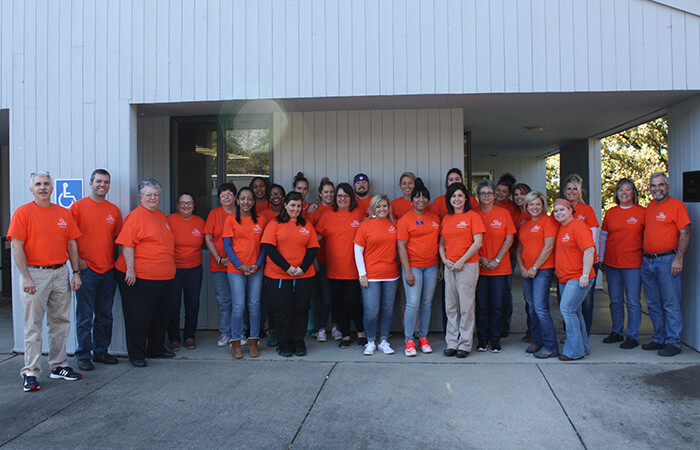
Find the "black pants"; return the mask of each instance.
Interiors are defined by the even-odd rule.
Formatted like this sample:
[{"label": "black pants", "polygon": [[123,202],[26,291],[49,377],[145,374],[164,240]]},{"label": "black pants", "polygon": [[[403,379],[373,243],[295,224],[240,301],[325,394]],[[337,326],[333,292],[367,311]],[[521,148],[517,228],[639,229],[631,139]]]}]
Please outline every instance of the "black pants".
[{"label": "black pants", "polygon": [[310,305],[310,300],[314,282],[314,277],[289,280],[283,279],[276,279],[265,277],[265,282],[269,296],[271,307],[275,315],[275,323],[279,344],[279,349],[293,351],[301,349],[306,349],[304,340]]},{"label": "black pants", "polygon": [[363,308],[359,280],[351,280],[329,279],[331,286],[332,296],[332,304],[337,314],[339,329],[344,337],[350,336],[351,319],[354,324],[357,331],[364,332],[363,317]]},{"label": "black pants", "polygon": [[181,269],[177,269],[175,277],[173,281],[173,299],[172,310],[168,327],[168,337],[171,342],[180,342],[180,317],[181,305],[184,301],[185,316],[184,329],[184,339],[194,338],[197,325],[200,301],[200,293],[203,275],[202,265],[193,268]]},{"label": "black pants", "polygon": [[156,357],[163,354],[165,335],[170,318],[172,308],[173,290],[173,280],[156,281],[137,278],[134,286],[128,286],[125,281],[125,273],[116,270],[117,281],[122,300],[122,304],[125,323],[127,349],[130,360],[142,360],[146,357]]}]

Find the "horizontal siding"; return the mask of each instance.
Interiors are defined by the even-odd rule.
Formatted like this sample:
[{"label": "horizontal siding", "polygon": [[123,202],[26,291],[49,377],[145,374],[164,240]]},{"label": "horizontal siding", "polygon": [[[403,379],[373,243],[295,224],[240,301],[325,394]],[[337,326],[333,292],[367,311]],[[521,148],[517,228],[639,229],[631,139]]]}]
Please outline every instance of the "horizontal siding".
[{"label": "horizontal siding", "polygon": [[528,158],[487,156],[485,157],[472,157],[472,173],[493,171],[493,181],[496,182],[501,175],[508,172],[514,175],[518,182],[527,183],[533,190],[541,192],[546,195],[546,180],[545,159],[539,158]]},{"label": "horizontal siding", "polygon": [[276,113],[273,117],[273,132],[275,145],[273,155],[273,180],[287,189],[291,188],[292,181],[297,172],[302,171],[310,181],[309,201],[317,201],[317,187],[321,178],[326,176],[335,182],[351,182],[357,172],[365,172],[370,178],[372,194],[384,193],[393,199],[401,195],[398,185],[400,173],[411,171],[422,178],[433,196],[442,194],[445,172],[452,167],[463,167],[463,113],[461,109],[434,109],[429,110],[407,110],[298,112],[285,115]]}]

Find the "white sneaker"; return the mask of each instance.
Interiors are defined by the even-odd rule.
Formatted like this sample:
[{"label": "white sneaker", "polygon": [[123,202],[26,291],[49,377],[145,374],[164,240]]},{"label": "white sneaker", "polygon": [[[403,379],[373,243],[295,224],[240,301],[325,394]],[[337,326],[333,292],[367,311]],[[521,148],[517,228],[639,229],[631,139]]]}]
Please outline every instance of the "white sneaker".
[{"label": "white sneaker", "polygon": [[382,340],[380,344],[378,345],[378,349],[382,351],[385,354],[394,354],[395,352],[393,348],[390,345],[387,340]]},{"label": "white sneaker", "polygon": [[365,346],[364,353],[364,355],[373,355],[377,347],[373,341],[369,341]]},{"label": "white sneaker", "polygon": [[223,334],[221,334],[217,340],[216,346],[220,347],[228,347],[229,345],[230,336]]},{"label": "white sneaker", "polygon": [[334,326],[331,331],[331,334],[334,340],[337,341],[342,340],[343,336],[341,332]]},{"label": "white sneaker", "polygon": [[325,342],[327,341],[327,337],[326,330],[324,329],[319,329],[316,335],[316,338],[317,342]]}]

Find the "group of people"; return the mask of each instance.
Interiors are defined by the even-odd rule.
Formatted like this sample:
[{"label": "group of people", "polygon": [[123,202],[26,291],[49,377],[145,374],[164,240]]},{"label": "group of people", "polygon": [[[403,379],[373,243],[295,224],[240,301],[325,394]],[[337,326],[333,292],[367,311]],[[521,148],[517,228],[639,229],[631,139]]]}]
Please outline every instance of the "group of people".
[{"label": "group of people", "polygon": [[[564,180],[563,198],[555,200],[552,215],[548,215],[545,196],[506,173],[497,182],[479,181],[474,198],[465,185],[460,169],[447,171],[444,195],[433,199],[421,179],[406,171],[398,181],[403,196],[393,200],[382,194],[371,196],[368,175],[359,172],[351,184],[322,179],[318,187],[319,203],[307,202],[309,182],[301,172],[294,178],[291,192],[258,176],[242,189],[227,181],[217,188],[220,205],[209,213],[206,221],[194,214],[194,195],[179,193],[176,212],[166,217],[159,209],[162,188],[156,179],[144,179],[138,189],[141,204],[122,220],[118,207],[106,200],[111,180],[108,171],[97,168],[90,177],[91,194],[66,210],[50,202],[53,183],[49,172],[32,173],[30,190],[35,199],[15,211],[8,234],[22,279],[25,339],[24,391],[39,390],[42,319],[48,310],[51,377],[75,380],[82,376],[68,366],[65,345],[68,333],[71,290],[77,291],[77,359],[80,370],[94,370],[93,362],[116,364],[118,360],[106,352],[111,341],[113,297],[118,285],[122,299],[129,359],[135,367],[146,367],[146,358],[170,358],[183,346],[196,349],[195,335],[203,274],[202,249],[206,247],[219,313],[219,347],[229,346],[234,359],[242,358],[246,343],[250,357],[259,357],[261,336],[283,357],[306,356],[305,336],[310,329],[320,343],[333,337],[343,350],[352,347],[352,326],[365,355],[395,353],[389,342],[395,301],[401,284],[405,356],[433,352],[427,337],[437,283],[444,283],[445,356],[468,357],[476,341],[476,351],[501,352],[500,339],[509,335],[513,304],[511,290],[515,264],[520,268],[527,313],[526,351],[538,358],[580,359],[590,353],[589,340],[593,308],[593,286],[600,270],[606,269],[611,304],[612,332],[603,340],[629,350],[639,344],[642,283],[654,330],[652,341],[641,346],[667,357],[680,353],[680,277],[690,235],[690,223],[684,203],[669,196],[669,178],[655,173],[648,182],[654,199],[646,209],[640,206],[633,181],[622,178],[614,191],[617,206],[607,211],[601,227],[592,208],[583,202],[582,178],[574,173]],[[566,335],[560,350],[550,310],[550,286],[556,275]],[[74,272],[71,278],[65,263],[69,258]],[[182,332],[180,313],[183,301],[185,314]],[[625,330],[625,303],[629,315]]]}]

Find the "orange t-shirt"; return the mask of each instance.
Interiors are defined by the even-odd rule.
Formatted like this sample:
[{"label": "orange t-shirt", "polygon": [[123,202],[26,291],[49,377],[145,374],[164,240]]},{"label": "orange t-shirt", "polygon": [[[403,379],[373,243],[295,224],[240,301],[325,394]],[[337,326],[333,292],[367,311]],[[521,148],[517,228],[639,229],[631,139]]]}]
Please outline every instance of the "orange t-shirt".
[{"label": "orange t-shirt", "polygon": [[358,205],[356,209],[361,209],[364,213],[365,216],[369,216],[370,212],[370,203],[373,196],[372,195],[368,195],[365,199],[361,199],[357,197],[356,198]]},{"label": "orange t-shirt", "polygon": [[501,204],[494,202],[494,205],[501,208],[506,209],[511,216],[512,221],[515,223],[519,214],[519,210],[514,204],[511,199],[505,202],[505,203]]},{"label": "orange t-shirt", "polygon": [[681,229],[690,224],[690,219],[685,205],[679,200],[669,196],[665,201],[659,204],[654,200],[651,201],[646,210],[644,237],[644,251],[648,253],[660,253],[672,250],[677,249]]},{"label": "orange t-shirt", "polygon": [[374,218],[362,222],[355,235],[354,243],[364,247],[363,256],[367,273],[367,278],[371,280],[379,280],[394,279],[399,276],[398,259],[397,248],[396,244],[397,238],[397,230],[396,225],[387,219],[381,220]]},{"label": "orange t-shirt", "polygon": [[[280,224],[277,220],[273,220],[266,226],[262,236],[261,243],[274,245],[279,252],[290,265],[298,267],[303,261],[307,249],[319,247],[318,238],[313,226],[308,222],[303,226],[298,226],[296,221],[290,221]],[[284,270],[273,262],[271,258],[267,255],[264,276],[275,279],[283,279],[306,278],[313,277],[316,273],[313,265],[300,277],[292,277]]]},{"label": "orange t-shirt", "polygon": [[[576,220],[572,220],[566,225],[560,225],[555,242],[555,256],[556,274],[560,283],[565,283],[573,280],[577,280],[582,276],[583,264],[583,251],[590,247],[595,247],[592,234],[590,228],[582,222]],[[592,266],[588,277],[592,280],[596,274]],[[593,262],[596,262],[596,256],[594,251]]]},{"label": "orange t-shirt", "polygon": [[[453,214],[447,214],[442,220],[440,227],[440,234],[443,238],[445,243],[445,257],[451,261],[456,261],[464,255],[474,242],[473,234],[482,234],[486,231],[482,220],[478,213],[471,210],[465,213]],[[479,259],[478,251],[473,257],[469,259],[466,263],[478,263]]]},{"label": "orange t-shirt", "polygon": [[202,246],[204,239],[204,232],[205,222],[200,216],[192,215],[190,219],[184,220],[177,212],[166,216],[167,220],[174,237],[175,245],[175,260],[176,268],[181,269],[187,269],[197,267],[202,265]]},{"label": "orange t-shirt", "polygon": [[[174,278],[176,269],[174,256],[175,252],[174,238],[164,213],[159,210],[152,212],[140,205],[126,216],[122,229],[116,240],[118,245],[134,249],[134,267],[137,278],[149,280],[169,280]],[[115,265],[116,269],[122,272],[127,271],[123,253],[118,259]]]},{"label": "orange t-shirt", "polygon": [[391,206],[393,215],[396,220],[400,219],[404,215],[409,212],[413,210],[413,205],[411,201],[407,200],[403,197],[399,197],[391,202]]},{"label": "orange t-shirt", "polygon": [[[225,258],[226,256],[223,245],[223,232],[224,226],[227,216],[231,215],[235,215],[235,210],[232,214],[228,214],[223,207],[219,207],[210,211],[205,224],[204,233],[212,235],[214,244],[220,257]],[[212,272],[227,272],[227,267],[218,263],[213,254],[210,253],[209,270]]]},{"label": "orange t-shirt", "polygon": [[[445,195],[441,195],[434,200],[431,209],[431,211],[438,215],[441,220],[448,214],[447,207],[445,199]],[[475,211],[479,211],[479,206],[478,202],[476,198],[470,195],[469,197],[470,205],[470,210]]]},{"label": "orange t-shirt", "polygon": [[531,220],[531,216],[527,212],[520,210],[522,211],[518,211],[518,215],[514,218],[514,222],[517,230],[518,230],[526,223]]},{"label": "orange t-shirt", "polygon": [[115,261],[114,242],[122,228],[122,218],[119,209],[109,201],[97,202],[90,198],[86,197],[74,203],[69,210],[80,230],[81,234],[77,241],[80,258],[88,264],[89,268],[99,274],[103,274],[112,269]]},{"label": "orange t-shirt", "polygon": [[[315,212],[306,216],[306,220],[310,222],[315,228],[322,215],[329,211],[333,210],[333,206],[327,206],[319,203]],[[317,259],[320,264],[326,264],[325,245],[325,240],[320,240],[320,247],[317,253]]]},{"label": "orange t-shirt", "polygon": [[41,207],[33,201],[17,208],[11,220],[7,236],[8,240],[14,238],[24,242],[24,250],[27,265],[36,266],[46,266],[65,263],[68,259],[67,246],[68,241],[77,239],[81,234],[79,229],[68,210],[60,206],[53,204],[47,207]]},{"label": "orange t-shirt", "polygon": [[[514,235],[516,231],[512,218],[509,212],[504,208],[494,205],[490,212],[485,212],[479,209],[479,212],[484,224],[486,230],[483,236],[483,241],[481,249],[479,251],[479,255],[489,259],[494,259],[497,255],[505,239],[509,235]],[[490,270],[480,267],[480,275],[487,276],[508,275],[512,273],[510,259],[507,252],[495,270]]]},{"label": "orange t-shirt", "polygon": [[[252,217],[242,218],[240,225],[236,220],[235,214],[230,214],[225,221],[223,236],[225,238],[231,237],[233,250],[242,264],[247,265],[252,265],[256,263],[260,254],[261,248],[261,238],[268,221],[263,217],[257,218],[257,223],[253,222]],[[243,273],[231,263],[229,263],[226,270],[230,273]]]},{"label": "orange t-shirt", "polygon": [[261,204],[256,203],[255,206],[256,214],[259,218],[263,212],[264,211],[268,209],[269,209],[269,202],[265,201],[267,202],[265,202]]},{"label": "orange t-shirt", "polygon": [[645,224],[645,209],[638,205],[632,205],[629,209],[616,206],[607,211],[603,220],[602,229],[608,233],[605,248],[603,264],[618,268],[637,268],[641,267],[643,255],[643,235]]},{"label": "orange t-shirt", "polygon": [[439,263],[439,254],[438,249],[440,225],[440,220],[436,214],[426,211],[425,215],[421,216],[417,215],[414,211],[410,211],[399,220],[397,226],[397,239],[407,241],[406,246],[408,255],[409,263],[412,268],[421,268],[430,267]]},{"label": "orange t-shirt", "polygon": [[593,210],[589,205],[585,204],[579,202],[575,208],[574,219],[585,224],[590,228],[598,227],[600,224]]},{"label": "orange t-shirt", "polygon": [[[558,224],[554,219],[544,213],[536,220],[529,220],[522,225],[518,233],[518,238],[522,246],[521,257],[526,270],[534,265],[542,250],[544,248],[545,238],[556,237],[558,229]],[[554,252],[553,250],[539,269],[549,269],[554,268]]]},{"label": "orange t-shirt", "polygon": [[268,208],[264,210],[263,209],[262,213],[258,213],[258,217],[261,217],[265,219],[267,224],[271,222],[277,217],[279,213],[275,213],[272,209]]},{"label": "orange t-shirt", "polygon": [[364,210],[360,207],[356,207],[353,211],[331,211],[323,214],[316,227],[316,232],[324,237],[327,262],[327,279],[337,279],[354,280],[359,278],[355,263],[353,242],[356,232],[365,216]]}]

